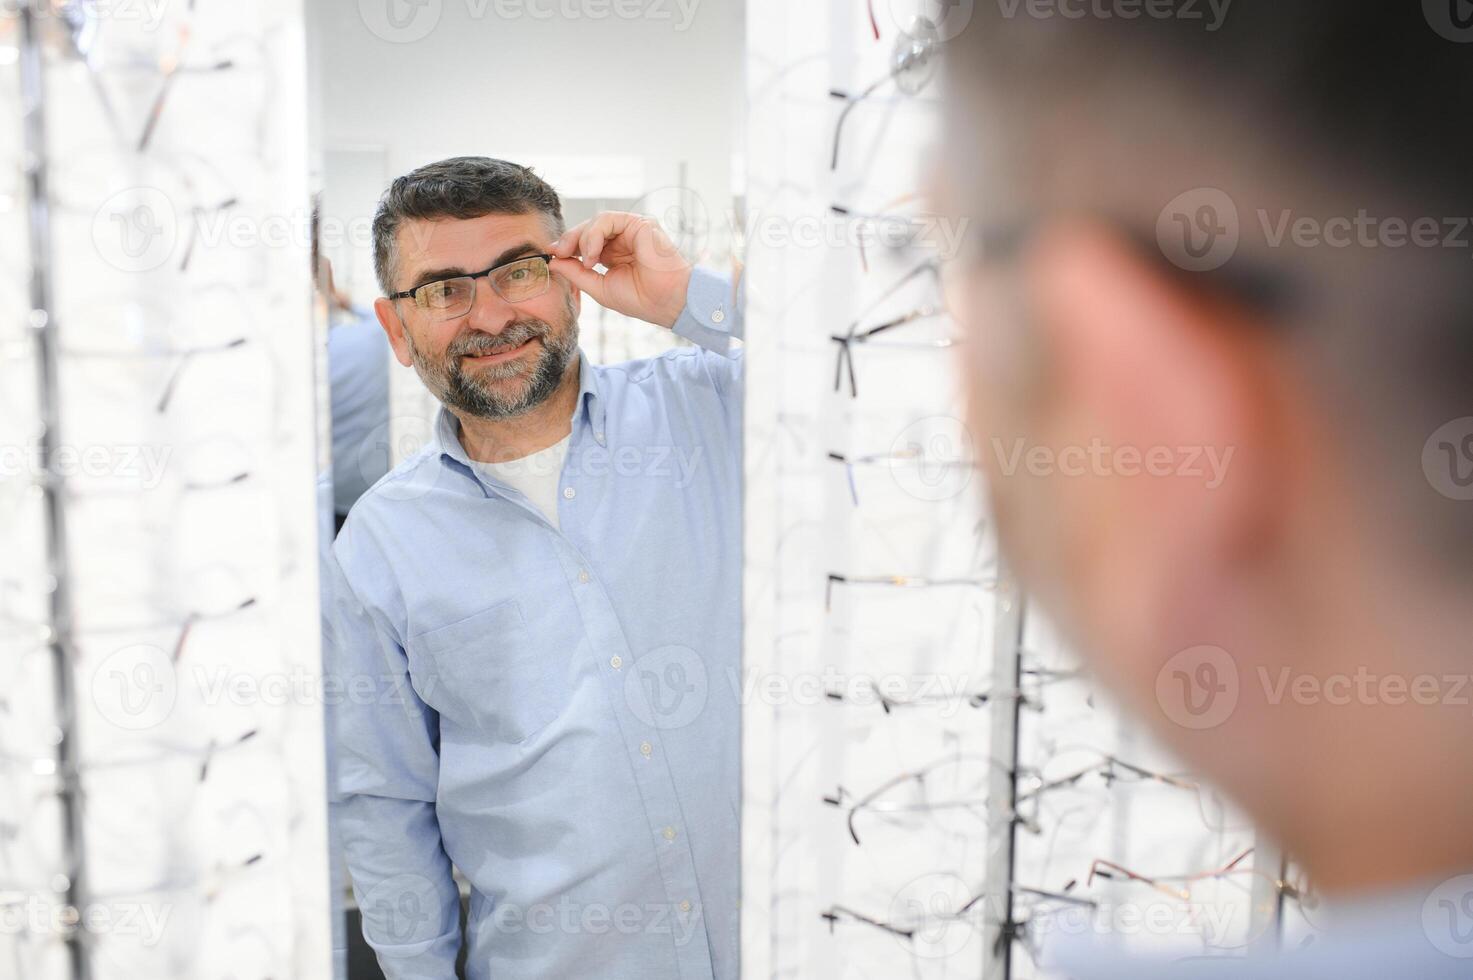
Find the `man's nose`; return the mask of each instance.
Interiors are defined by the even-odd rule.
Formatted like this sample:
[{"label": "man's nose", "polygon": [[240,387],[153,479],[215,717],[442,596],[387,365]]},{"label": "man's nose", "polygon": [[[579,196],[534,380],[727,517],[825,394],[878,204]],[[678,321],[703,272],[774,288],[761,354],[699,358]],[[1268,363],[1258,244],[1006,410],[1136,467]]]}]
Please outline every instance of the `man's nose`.
[{"label": "man's nose", "polygon": [[467,324],[476,329],[493,335],[498,334],[517,318],[516,308],[501,297],[492,287],[488,276],[474,280],[474,291],[472,305],[467,315]]}]

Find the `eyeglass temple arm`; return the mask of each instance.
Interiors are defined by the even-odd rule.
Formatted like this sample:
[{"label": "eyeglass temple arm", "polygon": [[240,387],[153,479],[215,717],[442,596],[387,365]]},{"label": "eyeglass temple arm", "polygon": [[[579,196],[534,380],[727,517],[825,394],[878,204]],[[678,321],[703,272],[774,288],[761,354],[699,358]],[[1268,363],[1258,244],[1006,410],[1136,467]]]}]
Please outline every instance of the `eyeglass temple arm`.
[{"label": "eyeglass temple arm", "polygon": [[831,159],[831,171],[836,171],[840,153],[842,132],[849,115],[856,105],[868,98],[886,82],[894,76],[892,71],[866,88],[857,96],[852,96],[841,90],[830,90],[830,97],[844,99],[848,101],[836,122]]},{"label": "eyeglass temple arm", "polygon": [[1174,889],[1150,877],[1103,859],[1097,859],[1092,863],[1086,886],[1092,886],[1095,876],[1111,879],[1115,876],[1111,872],[1117,873],[1130,881],[1138,882],[1169,896],[1184,901],[1190,900],[1190,892],[1184,889]]},{"label": "eyeglass temple arm", "polygon": [[838,918],[842,915],[902,937],[908,940],[913,938],[915,930],[908,930],[870,917],[854,911],[843,906],[833,906],[828,911],[821,913],[821,917],[829,923],[831,931]]},{"label": "eyeglass temple arm", "polygon": [[857,397],[857,389],[850,347],[850,337],[834,335],[830,339],[840,345],[836,364],[834,388],[835,393],[840,390],[845,367],[848,366],[848,373],[851,390],[851,396]]}]

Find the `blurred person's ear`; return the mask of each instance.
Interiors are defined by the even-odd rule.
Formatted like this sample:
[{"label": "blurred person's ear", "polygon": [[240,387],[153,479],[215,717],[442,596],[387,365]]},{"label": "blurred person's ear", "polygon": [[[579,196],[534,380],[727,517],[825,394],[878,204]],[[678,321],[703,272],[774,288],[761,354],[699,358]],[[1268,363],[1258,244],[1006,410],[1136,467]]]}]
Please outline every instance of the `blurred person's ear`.
[{"label": "blurred person's ear", "polygon": [[[1041,379],[1009,413],[1028,444],[1021,456],[1016,445],[988,446],[990,474],[1003,501],[1004,539],[1030,587],[1044,597],[1074,638],[1096,652],[1095,667],[1115,674],[1122,692],[1153,716],[1156,675],[1174,653],[1194,645],[1229,642],[1223,621],[1252,612],[1254,565],[1277,537],[1275,500],[1287,492],[1280,391],[1264,330],[1235,305],[1217,299],[1110,229],[1078,221],[1042,229],[1019,257],[1014,285]],[[1011,488],[1002,466],[1009,461],[1023,482]],[[979,432],[989,432],[987,418],[973,418]],[[973,399],[985,412],[986,396]]]},{"label": "blurred person's ear", "polygon": [[405,333],[406,328],[398,313],[395,302],[385,297],[380,297],[375,300],[374,307],[378,320],[388,336],[397,360],[405,367],[413,366],[413,359]]}]

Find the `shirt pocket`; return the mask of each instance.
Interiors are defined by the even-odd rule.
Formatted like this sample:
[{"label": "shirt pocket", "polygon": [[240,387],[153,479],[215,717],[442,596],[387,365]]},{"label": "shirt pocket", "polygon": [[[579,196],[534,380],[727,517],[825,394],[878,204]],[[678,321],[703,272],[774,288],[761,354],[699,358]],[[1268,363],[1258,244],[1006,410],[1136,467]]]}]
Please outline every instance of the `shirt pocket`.
[{"label": "shirt pocket", "polygon": [[458,713],[457,721],[490,737],[515,744],[526,741],[557,718],[567,697],[564,666],[527,628],[519,603],[513,598],[410,640],[410,646],[417,647],[422,669],[427,669],[440,693],[439,699]]}]

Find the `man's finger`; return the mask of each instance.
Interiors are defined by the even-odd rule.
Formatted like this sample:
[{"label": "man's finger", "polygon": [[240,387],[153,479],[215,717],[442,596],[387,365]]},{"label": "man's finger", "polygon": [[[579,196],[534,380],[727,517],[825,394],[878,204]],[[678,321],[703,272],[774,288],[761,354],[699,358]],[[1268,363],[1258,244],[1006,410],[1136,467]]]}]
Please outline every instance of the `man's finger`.
[{"label": "man's finger", "polygon": [[[601,213],[593,219],[581,230],[579,252],[583,259],[585,266],[590,267],[602,260],[605,246],[610,242],[618,239],[627,233],[631,227],[637,227],[641,220],[641,216],[627,212],[610,211]],[[631,254],[634,250],[632,245],[628,248]]]},{"label": "man's finger", "polygon": [[603,306],[604,297],[604,277],[579,263],[576,258],[555,258],[548,264],[552,272],[563,277]]},{"label": "man's finger", "polygon": [[599,223],[595,221],[581,233],[578,244],[577,253],[585,268],[592,269],[599,261],[606,237],[604,231],[599,227]]},{"label": "man's finger", "polygon": [[592,219],[588,219],[567,230],[553,242],[549,249],[550,253],[558,257],[567,258],[575,256],[578,243],[584,229],[590,224]]}]

